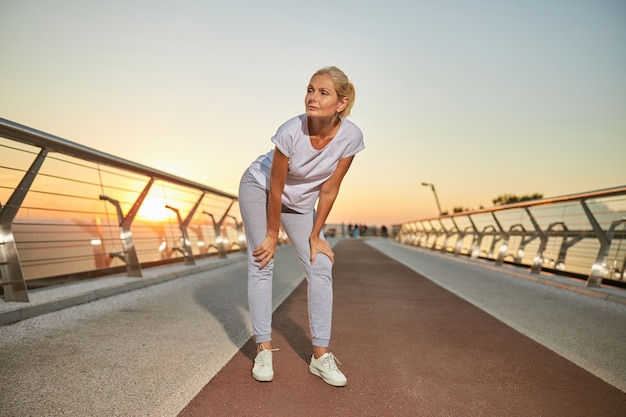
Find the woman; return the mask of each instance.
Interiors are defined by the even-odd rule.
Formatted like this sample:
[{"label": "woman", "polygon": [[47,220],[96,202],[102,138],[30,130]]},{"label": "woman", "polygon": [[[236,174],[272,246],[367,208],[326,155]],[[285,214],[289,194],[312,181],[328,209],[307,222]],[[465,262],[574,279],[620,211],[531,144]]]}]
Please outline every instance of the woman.
[{"label": "woman", "polygon": [[257,381],[272,381],[274,374],[272,360],[271,327],[272,309],[272,272],[280,225],[284,228],[305,270],[308,286],[309,322],[313,346],[313,353],[309,367],[311,373],[322,378],[327,384],[344,387],[348,381],[339,369],[329,348],[332,316],[332,266],[335,257],[321,230],[337,196],[340,185],[351,164],[355,154],[364,149],[363,137],[359,128],[346,119],[354,103],[355,94],[354,87],[343,72],[334,66],[319,69],[311,78],[305,97],[306,113],[286,121],[272,138],[275,148],[255,161],[244,174],[240,183],[239,203],[248,243],[248,297],[257,350],[252,375]]}]

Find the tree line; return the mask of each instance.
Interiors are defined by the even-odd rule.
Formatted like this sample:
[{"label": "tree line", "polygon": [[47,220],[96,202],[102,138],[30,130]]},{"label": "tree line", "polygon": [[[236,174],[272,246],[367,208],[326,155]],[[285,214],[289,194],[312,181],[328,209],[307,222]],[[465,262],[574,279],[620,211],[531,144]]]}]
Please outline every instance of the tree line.
[{"label": "tree line", "polygon": [[[496,197],[492,201],[494,206],[500,206],[527,201],[542,199],[543,197],[543,193],[535,193],[523,195],[518,195],[506,193]],[[455,206],[452,210],[453,213],[459,213],[468,211],[472,211],[475,209],[466,208],[459,206]],[[482,209],[484,208],[481,204],[478,209]],[[448,214],[448,212],[441,213],[444,215]]]}]

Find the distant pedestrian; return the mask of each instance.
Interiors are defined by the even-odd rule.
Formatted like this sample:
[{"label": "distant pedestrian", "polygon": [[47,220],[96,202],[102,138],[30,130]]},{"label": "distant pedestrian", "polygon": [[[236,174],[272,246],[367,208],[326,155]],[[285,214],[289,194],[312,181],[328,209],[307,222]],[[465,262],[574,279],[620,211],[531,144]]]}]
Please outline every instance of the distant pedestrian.
[{"label": "distant pedestrian", "polygon": [[239,191],[239,203],[248,243],[248,297],[257,350],[252,375],[257,381],[270,381],[274,378],[271,337],[272,307],[272,281],[274,260],[280,224],[284,228],[304,268],[308,285],[309,303],[309,323],[313,347],[309,371],[331,385],[343,386],[348,382],[336,364],[334,356],[329,349],[331,334],[333,291],[332,286],[332,267],[334,255],[322,232],[322,228],[336,199],[340,185],[351,164],[355,154],[364,149],[363,134],[357,126],[346,119],[354,103],[355,93],[354,87],[343,72],[335,67],[326,67],[317,71],[310,80],[305,97],[305,113],[287,120],[272,138],[274,149],[256,159],[243,175]]}]

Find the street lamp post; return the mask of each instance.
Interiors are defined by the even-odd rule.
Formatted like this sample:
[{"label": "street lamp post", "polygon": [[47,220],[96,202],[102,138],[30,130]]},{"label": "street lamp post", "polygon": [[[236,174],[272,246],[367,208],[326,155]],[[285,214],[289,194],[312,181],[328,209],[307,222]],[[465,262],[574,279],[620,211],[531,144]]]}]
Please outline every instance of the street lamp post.
[{"label": "street lamp post", "polygon": [[422,182],[421,186],[426,186],[431,188],[433,192],[435,198],[439,213],[439,215],[442,215],[442,212],[438,197],[436,192],[435,187],[433,183],[430,183]]}]

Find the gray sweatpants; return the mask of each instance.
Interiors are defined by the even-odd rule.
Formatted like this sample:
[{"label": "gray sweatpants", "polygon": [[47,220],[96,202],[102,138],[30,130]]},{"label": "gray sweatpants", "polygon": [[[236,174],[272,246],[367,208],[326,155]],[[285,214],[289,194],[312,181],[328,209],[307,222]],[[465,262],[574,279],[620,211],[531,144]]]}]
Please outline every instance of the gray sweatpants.
[{"label": "gray sweatpants", "polygon": [[[239,206],[246,233],[248,252],[248,300],[256,343],[271,341],[272,305],[272,283],[274,259],[263,269],[259,269],[260,262],[255,262],[252,253],[261,243],[267,234],[267,214],[268,192],[247,170],[241,179],[239,191]],[[313,346],[328,347],[331,333],[333,291],[332,286],[332,263],[326,255],[318,254],[312,266],[310,260],[310,246],[309,239],[315,217],[315,212],[303,214],[293,213],[281,213],[281,223],[291,242],[304,269],[308,286],[308,310],[310,330]]]}]

